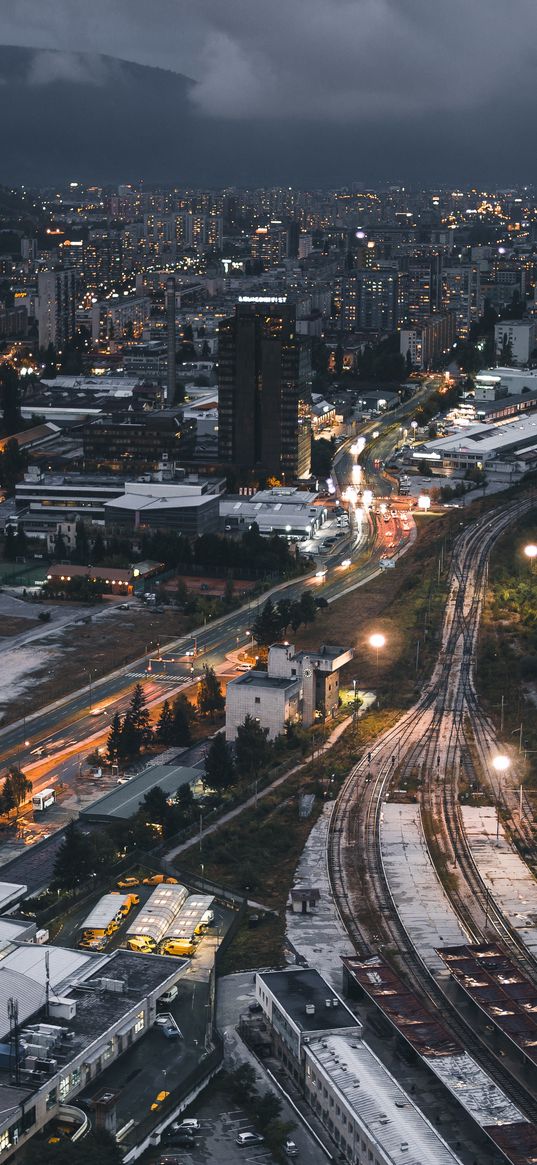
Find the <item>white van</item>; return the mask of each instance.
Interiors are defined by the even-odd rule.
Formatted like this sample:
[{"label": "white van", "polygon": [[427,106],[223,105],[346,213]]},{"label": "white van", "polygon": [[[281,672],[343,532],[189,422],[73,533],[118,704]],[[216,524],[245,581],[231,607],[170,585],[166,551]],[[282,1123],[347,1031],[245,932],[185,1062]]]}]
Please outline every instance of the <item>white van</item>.
[{"label": "white van", "polygon": [[169,1005],[176,999],[179,993],[176,985],[171,986],[163,995],[159,997],[159,1004]]}]

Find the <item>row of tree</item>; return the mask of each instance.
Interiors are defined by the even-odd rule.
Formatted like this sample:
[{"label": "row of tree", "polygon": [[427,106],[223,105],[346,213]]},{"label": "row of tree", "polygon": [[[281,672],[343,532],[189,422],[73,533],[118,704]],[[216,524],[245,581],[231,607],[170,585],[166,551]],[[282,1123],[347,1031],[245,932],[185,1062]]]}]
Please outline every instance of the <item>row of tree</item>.
[{"label": "row of tree", "polygon": [[[155,744],[165,747],[188,747],[191,743],[191,724],[195,717],[195,709],[185,695],[181,694],[172,702],[164,700],[157,723],[153,729],[142,684],[136,683],[129,706],[123,717],[117,711],[113,718],[107,742],[107,756],[110,763],[128,762],[139,756],[143,749]],[[198,686],[196,705],[198,713],[203,716],[213,717],[224,710],[225,700],[218,680],[213,669],[207,666],[203,670]]]},{"label": "row of tree", "polygon": [[309,591],[303,591],[297,601],[284,598],[275,603],[269,597],[253,623],[252,632],[254,638],[259,645],[267,647],[281,636],[286,636],[289,627],[296,632],[301,625],[308,625],[314,622],[319,608],[326,608],[329,604],[323,596],[315,596]]}]

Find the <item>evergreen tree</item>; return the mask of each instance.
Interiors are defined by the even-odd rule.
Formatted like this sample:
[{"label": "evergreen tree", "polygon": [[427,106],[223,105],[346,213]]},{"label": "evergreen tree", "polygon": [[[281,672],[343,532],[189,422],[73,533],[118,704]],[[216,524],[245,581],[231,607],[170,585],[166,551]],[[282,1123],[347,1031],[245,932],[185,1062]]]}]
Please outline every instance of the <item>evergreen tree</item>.
[{"label": "evergreen tree", "polygon": [[76,524],[75,544],[76,546],[76,561],[82,565],[89,565],[89,545],[85,523],[83,519],[79,519]]},{"label": "evergreen tree", "polygon": [[94,540],[92,548],[91,556],[93,564],[98,565],[102,564],[104,560],[106,551],[103,536],[99,530]]},{"label": "evergreen tree", "polygon": [[177,746],[186,748],[190,746],[191,742],[190,719],[189,715],[185,708],[186,701],[177,700],[174,704],[172,715],[172,734],[170,743]]},{"label": "evergreen tree", "polygon": [[60,529],[58,530],[55,538],[54,549],[54,559],[59,562],[66,560],[68,556],[66,544]]},{"label": "evergreen tree", "polygon": [[252,630],[256,642],[262,646],[268,646],[278,638],[281,630],[281,620],[277,609],[270,598],[268,598],[261,611],[254,622]]},{"label": "evergreen tree", "polygon": [[146,743],[151,738],[150,725],[150,714],[147,708],[146,699],[142,685],[138,682],[135,686],[129,708],[130,719],[134,728],[139,733],[140,746]]},{"label": "evergreen tree", "polygon": [[241,775],[252,778],[257,776],[261,768],[267,761],[270,748],[268,741],[268,729],[261,727],[258,721],[247,714],[243,724],[238,727],[235,745],[235,757],[237,769]]},{"label": "evergreen tree", "polygon": [[277,602],[277,613],[280,626],[280,631],[285,637],[290,622],[291,614],[291,600],[283,598]]},{"label": "evergreen tree", "polygon": [[235,774],[232,753],[223,733],[219,733],[212,741],[205,758],[205,768],[204,785],[209,788],[217,790],[224,790],[233,784]]},{"label": "evergreen tree", "polygon": [[316,609],[315,599],[310,591],[303,591],[300,597],[300,609],[303,623],[307,625],[312,623],[315,621],[317,608]]},{"label": "evergreen tree", "polygon": [[291,610],[290,621],[292,629],[296,632],[303,623],[303,614],[301,604],[299,601],[294,601],[291,606]]},{"label": "evergreen tree", "polygon": [[201,715],[209,715],[212,717],[216,713],[223,711],[225,704],[225,700],[218,680],[213,669],[206,665],[203,669],[202,677],[199,684],[197,700],[198,709]]},{"label": "evergreen tree", "polygon": [[17,555],[16,544],[16,535],[12,527],[8,526],[5,533],[4,544],[4,559],[11,562],[15,561]]},{"label": "evergreen tree", "polygon": [[67,890],[71,890],[84,883],[93,871],[92,851],[91,842],[72,820],[66,828],[63,840],[58,850],[53,869],[54,879],[59,886]]},{"label": "evergreen tree", "polygon": [[119,757],[123,760],[127,760],[138,755],[141,747],[141,736],[139,731],[133,722],[131,712],[127,711],[122,721],[119,749]]},{"label": "evergreen tree", "polygon": [[174,717],[168,700],[165,700],[162,706],[156,729],[156,735],[159,742],[164,745],[169,745],[173,743],[173,733]]},{"label": "evergreen tree", "polygon": [[1,810],[3,814],[9,815],[11,811],[17,808],[17,804],[11,779],[8,775],[4,781],[1,796]]},{"label": "evergreen tree", "polygon": [[107,755],[111,763],[116,763],[120,757],[121,753],[121,718],[117,711],[114,715],[107,742]]}]

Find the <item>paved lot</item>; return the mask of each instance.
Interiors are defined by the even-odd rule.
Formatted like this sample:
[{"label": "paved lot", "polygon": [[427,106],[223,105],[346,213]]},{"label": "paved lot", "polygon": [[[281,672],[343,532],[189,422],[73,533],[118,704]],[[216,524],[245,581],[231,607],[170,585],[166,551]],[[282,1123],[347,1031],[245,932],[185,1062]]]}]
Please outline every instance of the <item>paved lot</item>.
[{"label": "paved lot", "polygon": [[161,1154],[168,1152],[176,1154],[182,1165],[239,1165],[273,1165],[274,1157],[263,1143],[249,1148],[241,1148],[235,1143],[239,1132],[256,1131],[243,1110],[235,1105],[222,1087],[217,1084],[208,1088],[198,1102],[188,1110],[188,1116],[196,1116],[201,1122],[201,1131],[195,1136],[196,1144],[194,1150],[169,1146],[163,1141],[157,1154],[153,1151],[144,1160],[158,1162]]}]

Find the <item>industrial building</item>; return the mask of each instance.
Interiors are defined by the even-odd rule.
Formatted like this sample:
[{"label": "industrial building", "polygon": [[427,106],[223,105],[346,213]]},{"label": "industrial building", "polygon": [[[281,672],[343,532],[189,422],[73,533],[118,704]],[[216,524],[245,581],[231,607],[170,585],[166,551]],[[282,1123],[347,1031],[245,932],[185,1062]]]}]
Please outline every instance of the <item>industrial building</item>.
[{"label": "industrial building", "polygon": [[323,525],[327,518],[327,508],[316,504],[317,493],[303,491],[294,488],[276,487],[257,492],[247,499],[243,496],[222,498],[220,504],[220,518],[226,529],[240,532],[255,523],[258,527],[261,534],[268,535],[277,533],[290,538],[294,537],[309,538]]},{"label": "industrial building", "polygon": [[273,739],[284,731],[287,722],[299,720],[306,727],[310,727],[316,716],[330,717],[336,714],[339,704],[339,671],[353,658],[353,651],[339,646],[323,645],[318,652],[304,651],[296,653],[293,644],[273,644],[269,649],[267,671],[252,669],[229,681],[226,693],[226,739],[234,742],[239,727],[248,715],[257,720],[268,732],[269,739]]},{"label": "industrial building", "polygon": [[514,479],[521,477],[534,460],[537,453],[537,416],[532,414],[497,423],[471,425],[453,434],[424,444],[412,450],[413,462],[427,461],[437,473],[447,473],[452,470],[482,469],[489,473]]},{"label": "industrial building", "polygon": [[88,930],[104,935],[118,913],[127,903],[129,896],[115,893],[110,893],[105,895],[97,902],[88,915],[80,924],[79,929],[83,931]]},{"label": "industrial building", "polygon": [[96,821],[129,820],[139,809],[147,792],[157,786],[166,794],[171,797],[185,784],[195,785],[200,779],[200,770],[174,765],[153,765],[132,777],[128,782],[119,785],[91,804],[81,809],[80,816],[83,820]]},{"label": "industrial building", "polygon": [[136,481],[125,483],[124,492],[104,505],[106,527],[111,530],[134,531],[149,529],[171,529],[188,536],[196,536],[217,531],[219,521],[219,495],[213,490],[216,482],[170,483]]},{"label": "industrial building", "polygon": [[103,956],[56,947],[27,943],[15,946],[0,960],[0,1051],[0,1157],[7,1160],[56,1116],[83,1124],[87,1119],[83,1111],[72,1107],[77,1095],[99,1079],[101,1073],[154,1027],[158,999],[179,979],[187,963],[155,955],[151,958],[120,950]]},{"label": "industrial building", "polygon": [[400,1165],[404,1162],[419,1161],[421,1165],[458,1165],[459,1159],[361,1038],[362,1024],[318,972],[311,968],[257,973],[256,978],[256,997],[262,1008],[271,1034],[272,1050],[301,1089],[315,1114],[327,1129],[345,1159],[355,1165]]},{"label": "industrial building", "polygon": [[189,896],[185,886],[179,883],[173,884],[164,883],[157,886],[131,923],[127,929],[126,935],[127,943],[131,940],[138,939],[144,940],[156,948],[162,941],[168,933],[170,927]]}]

